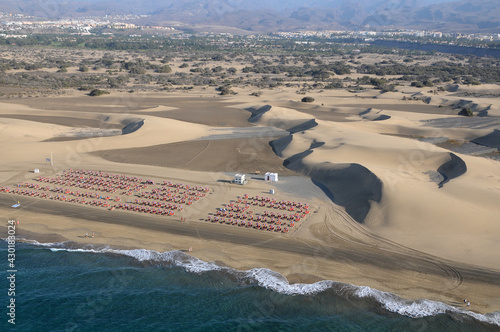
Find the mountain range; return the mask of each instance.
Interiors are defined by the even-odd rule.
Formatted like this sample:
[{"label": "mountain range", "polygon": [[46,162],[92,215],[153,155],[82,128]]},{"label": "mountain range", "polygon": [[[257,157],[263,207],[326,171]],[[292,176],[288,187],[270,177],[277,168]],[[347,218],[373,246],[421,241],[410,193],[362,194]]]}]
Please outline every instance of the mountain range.
[{"label": "mountain range", "polygon": [[0,1],[0,12],[18,13],[51,19],[75,17],[132,14],[149,16],[140,19],[139,24],[168,25],[173,22],[190,25],[217,26],[225,26],[255,32],[288,31],[303,29],[314,30],[402,28],[424,30],[437,30],[445,32],[477,32],[500,33],[500,0],[463,0],[459,1],[443,0],[319,0],[255,0],[251,1],[237,0],[146,0],[142,1],[132,0],[64,0],[18,0],[18,1]]}]

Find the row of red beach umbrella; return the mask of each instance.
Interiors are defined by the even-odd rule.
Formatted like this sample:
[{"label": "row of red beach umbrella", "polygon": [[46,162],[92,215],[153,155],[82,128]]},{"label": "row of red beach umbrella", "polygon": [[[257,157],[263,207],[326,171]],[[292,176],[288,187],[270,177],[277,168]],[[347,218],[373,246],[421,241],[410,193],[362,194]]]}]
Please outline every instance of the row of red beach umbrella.
[{"label": "row of red beach umbrella", "polygon": [[258,229],[273,231],[287,233],[289,232],[289,228],[285,225],[279,225],[269,224],[262,222],[257,222],[241,220],[229,218],[211,217],[207,217],[207,221],[214,223],[226,224],[231,225],[242,227]]},{"label": "row of red beach umbrella", "polygon": [[254,201],[260,202],[271,203],[279,205],[291,206],[296,207],[302,208],[307,208],[309,207],[307,203],[291,201],[279,200],[273,197],[259,196],[251,196],[251,198],[248,194],[244,194],[244,196],[238,198],[238,202],[246,204],[247,203],[251,203],[248,201],[253,201],[252,203],[256,202]]},{"label": "row of red beach umbrella", "polygon": [[244,214],[246,213],[233,213],[231,212],[218,210],[215,216],[222,217],[226,217],[233,218],[244,219],[252,221],[261,221],[270,223],[274,223],[281,224],[282,222],[286,222],[286,220],[298,222],[306,215],[301,215],[297,214],[293,215],[288,215],[284,214],[279,216],[274,217],[270,217],[258,215],[254,215],[250,213]]},{"label": "row of red beach umbrella", "polygon": [[[108,196],[103,196],[102,194],[89,192],[72,191],[68,188],[57,187],[55,188],[51,188],[48,186],[41,186],[37,187],[32,184],[28,183],[23,183],[25,184],[20,184],[17,186],[23,186],[29,188],[35,188],[39,190],[47,191],[51,191],[55,193],[59,193],[76,196],[80,197],[93,198],[98,198],[108,200],[112,200],[111,196],[107,195]],[[118,197],[114,198],[118,200]]]},{"label": "row of red beach umbrella", "polygon": [[140,194],[142,195],[138,195],[139,197],[144,198],[173,202],[181,204],[186,204],[190,205],[194,203],[194,201],[196,201],[200,199],[199,197],[181,196],[180,195],[170,196],[150,195],[142,193]]},{"label": "row of red beach umbrella", "polygon": [[96,176],[105,178],[109,178],[125,180],[129,182],[133,182],[140,183],[143,181],[142,178],[134,177],[127,176],[122,174],[117,174],[102,172],[103,171],[82,170],[83,169],[75,170],[69,169],[64,172],[64,175],[70,176],[71,175],[83,175]]},{"label": "row of red beach umbrella", "polygon": [[163,187],[159,188],[153,189],[150,191],[145,193],[157,194],[161,194],[160,195],[176,193],[183,195],[189,195],[194,196],[205,197],[206,193],[202,190],[190,189],[180,189],[174,188]]},{"label": "row of red beach umbrella", "polygon": [[57,178],[39,177],[37,181],[45,183],[49,183],[58,185],[62,185],[76,187],[84,189],[105,191],[108,192],[116,192],[117,189],[124,190],[129,190],[138,191],[142,189],[147,188],[147,186],[140,184],[138,185],[124,182],[118,183],[113,183],[102,180],[92,179],[86,181],[79,179],[71,180],[58,177]]},{"label": "row of red beach umbrella", "polygon": [[181,211],[183,210],[183,206],[181,205],[160,202],[154,201],[142,200],[136,199],[134,202],[134,204],[150,206],[155,207],[167,208],[171,210],[177,210]]},{"label": "row of red beach umbrella", "polygon": [[[108,208],[112,210],[119,208],[132,211],[173,216],[175,211],[183,211],[183,204],[189,205],[203,197],[212,190],[208,187],[198,186],[192,186],[187,184],[164,181],[159,188],[151,188],[150,192],[142,192],[150,186],[156,186],[155,181],[150,179],[143,181],[141,178],[97,171],[77,170],[67,170],[61,176],[53,177],[40,177],[36,180],[42,183],[20,183],[15,190],[8,187],[0,187],[0,191],[16,194],[89,205]],[[110,204],[110,200],[120,201],[119,195],[114,198],[99,192],[112,193],[119,189],[125,191],[121,194],[128,195],[134,194],[148,198],[152,198],[156,200],[136,200],[136,204]],[[164,202],[171,199],[167,196],[172,196],[172,203]],[[43,185],[42,182],[56,186]],[[171,195],[172,191],[178,195]],[[20,189],[21,186],[28,189]],[[79,188],[84,190],[73,190]],[[168,193],[168,195],[161,194]]]},{"label": "row of red beach umbrella", "polygon": [[[252,204],[262,207],[273,208],[281,210],[294,211],[298,211],[299,213],[308,214],[309,212],[309,207],[307,204],[298,206],[299,205],[290,205],[268,202],[270,203],[254,201]],[[251,207],[245,200],[240,203],[245,204],[242,208],[241,206],[232,202],[225,207],[230,210],[239,212],[247,210]]]},{"label": "row of red beach umbrella", "polygon": [[209,187],[197,186],[192,186],[187,184],[179,183],[173,183],[170,181],[165,181],[161,184],[164,186],[182,189],[189,190],[194,190],[208,193],[211,189]]},{"label": "row of red beach umbrella", "polygon": [[[159,215],[165,215],[174,216],[174,210],[182,211],[183,207],[178,205],[165,204],[159,205],[165,208],[159,208],[147,206],[140,206],[125,204],[112,205],[106,201],[98,200],[87,200],[83,197],[75,198],[69,198],[65,195],[52,195],[51,193],[39,192],[27,189],[12,189],[9,187],[0,187],[0,192],[12,193],[13,194],[24,195],[66,202],[84,204],[99,207],[108,208],[112,210],[118,208],[140,212],[151,213]],[[142,204],[147,205],[147,201],[143,201]],[[156,205],[153,202],[152,205]]]},{"label": "row of red beach umbrella", "polygon": [[147,206],[141,206],[129,204],[118,204],[111,207],[111,210],[117,209],[121,209],[131,211],[137,212],[148,213],[159,215],[165,215],[172,216],[176,213],[172,210]]}]

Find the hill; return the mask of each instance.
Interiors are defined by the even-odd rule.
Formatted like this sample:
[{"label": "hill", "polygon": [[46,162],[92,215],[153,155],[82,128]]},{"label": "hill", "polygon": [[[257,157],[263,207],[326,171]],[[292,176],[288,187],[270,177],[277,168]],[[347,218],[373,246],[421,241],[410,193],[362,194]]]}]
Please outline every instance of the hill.
[{"label": "hill", "polygon": [[381,0],[359,0],[355,1],[335,0],[312,0],[306,1],[292,0],[284,4],[278,0],[237,1],[233,0],[189,0],[185,1],[157,0],[136,1],[132,0],[107,0],[103,1],[91,0],[83,1],[69,0],[65,2],[42,2],[34,0],[21,0],[17,2],[4,2],[0,4],[0,11],[30,15],[51,19],[70,17],[116,15],[134,14],[149,15],[138,23],[145,24],[167,24],[173,21],[191,25],[195,24],[226,26],[256,32],[287,31],[303,29],[327,30],[342,29],[353,29],[406,28],[422,30],[437,30],[445,32],[485,32],[496,33],[500,32],[500,3],[495,0],[464,0],[460,1],[440,0],[401,0],[388,2]]}]

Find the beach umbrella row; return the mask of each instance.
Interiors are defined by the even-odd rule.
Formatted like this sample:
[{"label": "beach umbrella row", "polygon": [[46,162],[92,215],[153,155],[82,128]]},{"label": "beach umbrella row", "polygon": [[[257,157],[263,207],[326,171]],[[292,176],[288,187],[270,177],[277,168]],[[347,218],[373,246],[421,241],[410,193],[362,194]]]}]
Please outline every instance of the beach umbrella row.
[{"label": "beach umbrella row", "polygon": [[228,218],[214,217],[209,216],[206,220],[213,223],[216,223],[232,225],[240,227],[250,228],[264,230],[280,232],[287,233],[290,231],[288,226],[277,225],[258,222]]},{"label": "beach umbrella row", "polygon": [[251,221],[265,222],[280,225],[285,224],[289,221],[294,222],[300,222],[301,216],[290,215],[286,217],[267,217],[259,215],[247,214],[241,213],[235,213],[224,211],[216,211],[216,217],[221,217],[234,218]]},{"label": "beach umbrella row", "polygon": [[142,178],[134,177],[129,176],[121,174],[116,174],[99,171],[85,170],[81,169],[75,170],[70,169],[64,171],[63,176],[68,176],[83,175],[99,177],[105,178],[118,179],[125,180],[129,182],[141,183],[143,181]]},{"label": "beach umbrella row", "polygon": [[[241,203],[252,203],[259,202],[272,203],[279,206],[283,205],[288,206],[298,207],[309,208],[309,205],[307,203],[291,201],[287,200],[279,200],[274,197],[260,196],[249,196],[249,195],[245,193],[243,197],[238,197],[238,202]],[[249,202],[252,201],[254,202]]]},{"label": "beach umbrella row", "polygon": [[143,200],[135,199],[134,204],[149,206],[156,207],[167,208],[171,210],[179,210],[179,211],[183,210],[183,206],[179,204],[174,204],[161,202],[155,201]]},{"label": "beach umbrella row", "polygon": [[200,191],[208,193],[211,189],[209,187],[197,186],[192,186],[187,184],[179,183],[173,183],[170,181],[165,181],[161,184],[164,186],[176,188],[189,190],[193,190]]},{"label": "beach umbrella row", "polygon": [[111,210],[117,209],[121,209],[136,212],[148,213],[158,215],[163,215],[172,216],[176,213],[174,211],[169,209],[159,208],[147,206],[142,206],[130,204],[118,204],[113,206],[112,205]]}]

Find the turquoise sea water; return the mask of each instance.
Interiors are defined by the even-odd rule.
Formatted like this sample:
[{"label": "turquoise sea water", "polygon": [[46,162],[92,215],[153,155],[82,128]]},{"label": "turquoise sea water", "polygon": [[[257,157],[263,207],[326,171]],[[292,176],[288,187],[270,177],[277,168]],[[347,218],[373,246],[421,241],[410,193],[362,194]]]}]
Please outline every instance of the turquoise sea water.
[{"label": "turquoise sea water", "polygon": [[[441,303],[423,300],[410,301],[366,287],[360,287],[328,281],[307,285],[291,285],[279,274],[266,269],[254,269],[247,271],[237,271],[199,260],[177,251],[162,253],[144,250],[121,251],[104,248],[77,248],[73,243],[39,244],[16,243],[16,326],[7,322],[9,280],[4,276],[2,296],[3,310],[0,330],[35,331],[330,331],[500,331],[500,313],[481,315],[461,311]],[[3,273],[7,277],[7,245],[3,240],[0,249],[0,257],[5,257]]]}]

